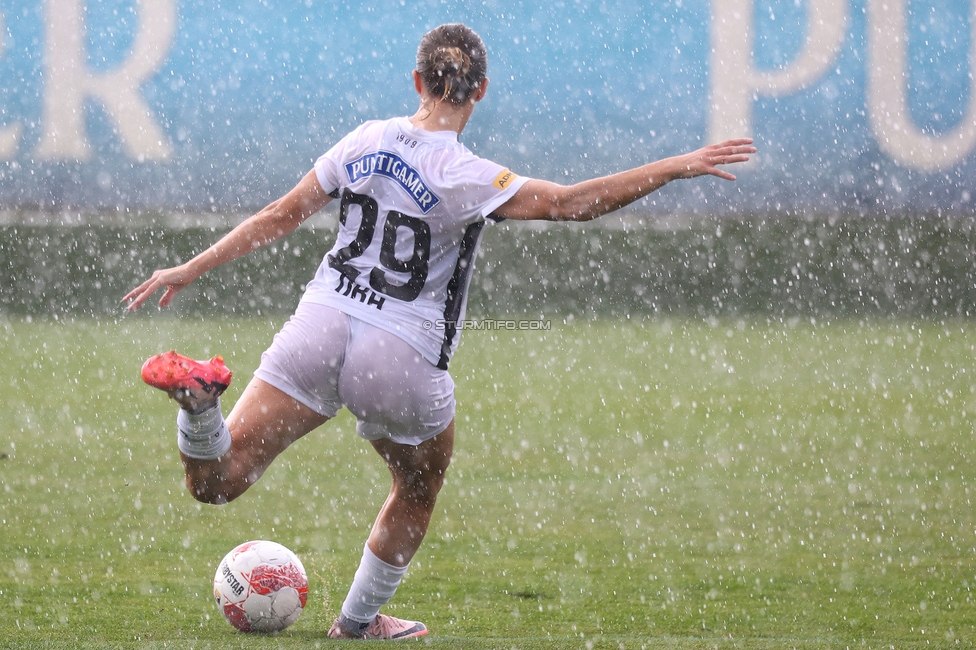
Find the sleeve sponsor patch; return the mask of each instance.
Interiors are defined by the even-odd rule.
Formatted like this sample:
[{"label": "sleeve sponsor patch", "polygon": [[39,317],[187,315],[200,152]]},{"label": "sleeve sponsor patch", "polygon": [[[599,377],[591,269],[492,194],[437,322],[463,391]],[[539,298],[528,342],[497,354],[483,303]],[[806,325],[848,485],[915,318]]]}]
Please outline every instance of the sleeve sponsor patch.
[{"label": "sleeve sponsor patch", "polygon": [[509,170],[505,169],[499,174],[494,181],[493,185],[500,190],[504,190],[508,188],[512,181],[519,177]]}]

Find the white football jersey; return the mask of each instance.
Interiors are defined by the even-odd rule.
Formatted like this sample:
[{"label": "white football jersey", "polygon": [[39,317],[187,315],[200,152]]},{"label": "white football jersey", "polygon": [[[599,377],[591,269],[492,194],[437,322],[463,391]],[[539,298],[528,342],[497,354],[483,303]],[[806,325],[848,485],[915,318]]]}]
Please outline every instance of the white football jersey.
[{"label": "white football jersey", "polygon": [[314,169],[322,188],[340,202],[339,217],[340,227],[336,243],[320,265],[302,300],[331,306],[402,338],[436,366],[446,369],[461,334],[456,324],[464,318],[469,284],[483,229],[493,210],[505,203],[528,180],[493,162],[477,157],[458,141],[454,131],[431,132],[414,127],[406,117],[368,122],[357,128],[316,161]]}]

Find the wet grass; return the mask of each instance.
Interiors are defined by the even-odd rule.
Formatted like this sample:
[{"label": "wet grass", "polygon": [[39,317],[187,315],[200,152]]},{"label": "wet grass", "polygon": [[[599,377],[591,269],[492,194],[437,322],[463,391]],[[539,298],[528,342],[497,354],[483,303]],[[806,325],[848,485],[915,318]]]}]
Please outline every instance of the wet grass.
[{"label": "wet grass", "polygon": [[[746,648],[967,647],[976,642],[973,590],[976,581],[973,420],[976,325],[966,322],[803,322],[652,320],[559,324],[540,332],[467,332],[453,367],[459,401],[457,454],[431,532],[389,612],[426,621],[431,644],[442,647]],[[384,469],[344,415],[296,444],[244,498],[221,508],[198,505],[183,490],[170,403],[140,384],[137,371],[145,356],[174,346],[198,357],[221,353],[238,373],[225,404],[233,402],[280,322],[259,319],[177,320],[158,316],[117,320],[0,322],[0,356],[4,361],[0,430],[0,647],[115,647],[280,648],[329,646],[324,636],[354,571],[367,530],[388,486]],[[271,638],[239,635],[222,620],[209,595],[212,575],[222,554],[247,538],[275,538],[300,554],[311,577],[311,603],[294,628]]]}]

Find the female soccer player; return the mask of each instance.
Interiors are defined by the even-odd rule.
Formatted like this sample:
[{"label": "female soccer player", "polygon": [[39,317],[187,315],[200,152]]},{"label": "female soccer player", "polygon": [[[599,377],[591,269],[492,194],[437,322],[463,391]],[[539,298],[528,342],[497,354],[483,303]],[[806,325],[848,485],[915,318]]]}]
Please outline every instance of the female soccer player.
[{"label": "female soccer player", "polygon": [[339,233],[296,309],[263,356],[259,368],[225,421],[218,399],[232,377],[219,357],[200,363],[170,351],[147,360],[142,373],[145,382],[166,392],[178,402],[178,443],[190,493],[201,502],[225,503],[243,494],[290,444],[324,423],[345,406],[357,417],[357,430],[387,462],[393,485],[371,530],[353,583],[329,635],[338,638],[396,639],[426,635],[426,626],[377,613],[392,597],[425,535],[451,457],[455,432],[454,383],[446,368],[458,344],[457,322],[463,320],[468,286],[482,231],[489,219],[584,221],[593,219],[634,202],[673,180],[708,175],[735,180],[716,166],[746,161],[755,150],[748,139],[728,141],[612,175],[567,186],[519,176],[499,164],[478,158],[457,141],[488,86],[486,48],[478,35],[463,24],[447,24],[426,33],[419,47],[413,81],[421,102],[413,117],[366,122],[326,152],[295,188],[236,227],[208,249],[183,265],[158,271],[123,298],[134,311],[161,288],[160,306],[166,307],[181,290],[208,271],[285,236],[334,199],[339,202]]}]

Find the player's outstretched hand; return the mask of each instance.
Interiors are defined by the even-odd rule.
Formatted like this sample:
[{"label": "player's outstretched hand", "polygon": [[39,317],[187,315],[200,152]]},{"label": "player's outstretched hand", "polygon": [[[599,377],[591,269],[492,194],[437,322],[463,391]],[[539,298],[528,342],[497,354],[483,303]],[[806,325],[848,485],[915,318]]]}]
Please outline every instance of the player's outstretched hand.
[{"label": "player's outstretched hand", "polygon": [[710,145],[696,151],[680,156],[675,159],[679,167],[677,177],[682,178],[691,178],[704,175],[712,175],[727,180],[733,181],[737,178],[732,174],[718,168],[717,166],[745,162],[749,160],[750,155],[756,153],[756,148],[752,146],[753,140],[748,138],[728,140],[720,143]]},{"label": "player's outstretched hand", "polygon": [[158,303],[160,307],[168,306],[178,292],[190,284],[195,278],[186,269],[184,264],[173,268],[155,271],[150,278],[142,283],[123,297],[122,301],[129,303],[127,309],[132,312],[137,309],[148,299],[160,289],[166,289]]}]

